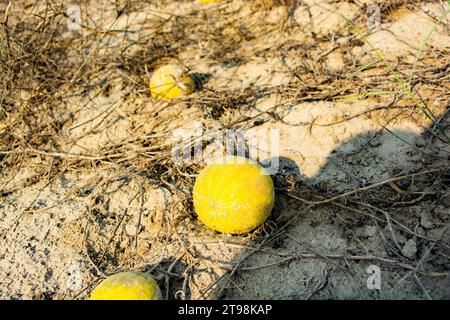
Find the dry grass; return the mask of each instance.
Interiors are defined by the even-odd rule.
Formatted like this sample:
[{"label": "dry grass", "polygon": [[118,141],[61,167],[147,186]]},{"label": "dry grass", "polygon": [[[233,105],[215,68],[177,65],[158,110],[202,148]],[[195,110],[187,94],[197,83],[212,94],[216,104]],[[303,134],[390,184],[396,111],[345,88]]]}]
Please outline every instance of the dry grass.
[{"label": "dry grass", "polygon": [[[64,2],[48,1],[32,14],[20,16],[1,6],[0,53],[0,164],[1,178],[0,191],[3,198],[16,190],[8,188],[9,182],[24,165],[37,157],[42,159],[42,168],[36,170],[36,176],[20,188],[42,179],[51,181],[63,173],[74,169],[89,168],[108,171],[114,168],[121,174],[129,174],[146,183],[165,187],[178,196],[178,203],[172,204],[178,212],[176,218],[163,227],[176,229],[178,222],[193,214],[190,192],[200,167],[194,164],[178,167],[171,160],[172,145],[166,142],[171,133],[164,130],[173,119],[166,116],[158,104],[149,116],[155,130],[131,137],[117,144],[106,145],[95,153],[66,153],[59,144],[67,138],[63,129],[74,117],[63,109],[69,96],[109,96],[113,89],[107,79],[120,76],[122,91],[127,101],[149,102],[148,78],[154,69],[166,61],[178,58],[186,48],[192,48],[201,58],[208,58],[225,65],[241,64],[250,58],[241,49],[243,45],[252,45],[260,38],[281,28],[285,33],[296,26],[292,24],[277,26],[258,23],[250,30],[246,29],[222,6],[211,7],[207,13],[194,11],[189,15],[160,19],[161,26],[155,32],[154,24],[143,23],[138,33],[143,36],[112,46],[108,39],[126,32],[85,26],[81,35],[67,33]],[[398,103],[381,106],[397,117],[414,117],[424,125],[427,121],[400,90],[387,70],[364,76],[357,74],[347,77],[360,66],[357,62],[345,72],[335,75],[324,67],[324,60],[331,51],[322,47],[331,39],[309,38],[305,43],[279,40],[271,49],[254,49],[253,55],[259,57],[287,57],[295,51],[304,63],[289,71],[294,79],[286,86],[250,87],[238,90],[208,87],[208,75],[197,75],[204,82],[202,90],[180,102],[185,108],[200,109],[204,125],[221,123],[218,130],[250,128],[268,121],[282,121],[285,105],[311,101],[339,101],[351,99],[363,99],[372,93],[385,92]],[[297,202],[299,210],[308,210],[325,205],[343,207],[380,226],[390,226],[392,233],[411,234],[418,237],[421,245],[430,246],[430,256],[448,253],[450,244],[440,239],[431,239],[417,234],[407,218],[394,219],[393,210],[425,201],[437,203],[449,197],[448,168],[434,162],[434,157],[429,163],[397,173],[392,179],[342,194],[311,187],[301,189],[286,182],[284,177],[278,177],[278,193],[287,195]],[[418,64],[412,82],[415,87],[424,84],[443,88],[441,95],[448,95],[448,73],[450,54],[441,51],[439,59],[427,53]],[[364,260],[374,259],[393,267],[439,276],[448,271],[441,265],[431,271],[421,269],[422,261],[408,261],[399,254],[394,235],[388,245],[393,259],[355,255],[343,256],[309,254],[304,256],[283,257],[282,264],[291,259],[312,258]],[[296,220],[294,216],[277,222],[264,238],[262,229],[250,237],[254,247],[249,256],[284,234],[284,230]],[[114,255],[115,232],[100,251],[90,256],[99,273],[110,272],[108,255]],[[258,97],[277,92],[283,99],[283,103],[257,115],[247,116]],[[232,266],[226,266],[230,273],[203,293],[206,298],[213,288],[220,297],[235,272],[264,266],[245,266],[245,257]],[[251,4],[255,11],[269,11],[276,7],[301,5],[300,1],[259,0]],[[145,1],[115,1],[118,19],[127,13],[137,12]],[[408,79],[411,65],[400,62],[394,68],[403,79]],[[349,35],[350,43],[345,45],[334,42],[332,51],[362,41],[355,35]],[[355,217],[338,217],[350,229]],[[297,123],[292,125],[310,126],[317,125],[328,126],[334,123]],[[430,135],[442,140],[437,130],[428,124]],[[428,96],[421,101],[428,106],[436,97]],[[194,256],[186,271],[196,265]],[[181,280],[184,298],[187,287]],[[381,68],[380,62],[367,69]],[[182,235],[169,241],[183,241]],[[124,268],[128,262],[121,261],[119,268]],[[173,276],[169,265],[166,276]],[[389,7],[404,5],[404,0]],[[428,145],[422,148],[429,155]],[[357,116],[369,116],[370,111]],[[354,22],[364,27],[363,21]],[[188,250],[183,254],[195,255]],[[333,35],[333,41],[341,36]],[[197,46],[201,38],[202,47]]]}]

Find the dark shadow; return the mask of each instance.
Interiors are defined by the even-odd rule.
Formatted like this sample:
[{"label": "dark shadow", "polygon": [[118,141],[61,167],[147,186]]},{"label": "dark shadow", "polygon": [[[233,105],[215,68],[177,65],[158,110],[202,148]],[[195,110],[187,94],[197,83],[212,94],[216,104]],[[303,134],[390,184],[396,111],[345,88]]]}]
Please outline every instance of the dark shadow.
[{"label": "dark shadow", "polygon": [[[262,249],[240,264],[247,271],[237,272],[220,298],[284,299],[333,299],[345,297],[349,299],[425,299],[429,296],[436,299],[449,299],[449,278],[444,275],[450,271],[450,259],[446,253],[450,248],[450,232],[444,228],[450,224],[450,170],[449,165],[450,147],[442,133],[449,135],[450,122],[447,114],[440,122],[440,131],[433,127],[427,128],[420,135],[407,131],[386,131],[368,132],[353,137],[333,150],[316,175],[309,178],[301,174],[301,164],[285,157],[267,159],[260,164],[267,166],[272,162],[279,162],[279,170],[272,176],[276,190],[276,203],[271,216],[264,226],[254,232],[270,239],[265,242]],[[382,271],[382,290],[374,290],[367,288],[368,269],[373,264]],[[414,276],[404,265],[418,266],[419,273]],[[368,257],[378,257],[396,262],[388,263]],[[313,204],[335,197],[336,200],[321,204]],[[426,276],[431,271],[443,275],[434,277]],[[301,259],[302,255],[317,255],[310,259]],[[360,259],[346,259],[355,256],[365,257]],[[336,256],[341,258],[328,258],[321,255]],[[259,245],[260,239],[254,242],[254,248]],[[279,254],[288,259],[285,263]]]}]

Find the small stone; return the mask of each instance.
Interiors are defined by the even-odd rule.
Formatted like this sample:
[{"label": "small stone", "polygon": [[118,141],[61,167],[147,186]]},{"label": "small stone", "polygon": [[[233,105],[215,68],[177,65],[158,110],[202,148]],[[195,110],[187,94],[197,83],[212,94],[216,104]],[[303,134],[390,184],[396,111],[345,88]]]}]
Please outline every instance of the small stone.
[{"label": "small stone", "polygon": [[272,9],[266,16],[266,23],[271,24],[278,24],[282,23],[286,19],[288,15],[287,8],[283,6],[282,6]]},{"label": "small stone", "polygon": [[328,68],[331,73],[338,73],[342,71],[345,68],[346,64],[343,55],[338,51],[333,51],[333,52],[329,54],[327,60],[326,59],[326,64]]},{"label": "small stone", "polygon": [[137,232],[138,234],[137,226],[134,224],[129,224],[125,226],[125,230],[128,235],[131,236],[136,236]]},{"label": "small stone", "polygon": [[19,92],[21,100],[25,101],[29,101],[30,100],[32,96],[30,91],[23,90],[19,90],[21,91]]},{"label": "small stone", "polygon": [[73,182],[72,182],[69,180],[63,175],[61,175],[60,178],[60,187],[63,188],[69,188],[73,186]]},{"label": "small stone", "polygon": [[420,215],[420,224],[423,228],[427,229],[431,229],[433,226],[432,217],[430,213],[431,212],[423,211],[422,211]]},{"label": "small stone", "polygon": [[410,259],[412,259],[416,258],[417,250],[417,248],[416,243],[414,239],[411,239],[407,241],[402,250],[402,254],[406,257]]}]

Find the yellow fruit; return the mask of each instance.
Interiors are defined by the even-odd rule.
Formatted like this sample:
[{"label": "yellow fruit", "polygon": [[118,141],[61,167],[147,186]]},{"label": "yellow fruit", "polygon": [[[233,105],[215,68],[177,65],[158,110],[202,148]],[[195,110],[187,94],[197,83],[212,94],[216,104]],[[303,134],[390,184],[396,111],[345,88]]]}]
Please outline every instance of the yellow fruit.
[{"label": "yellow fruit", "polygon": [[156,282],[150,274],[138,272],[122,272],[109,277],[100,283],[93,291],[90,298],[92,300],[161,300],[162,298],[159,288]]},{"label": "yellow fruit", "polygon": [[271,178],[261,166],[255,162],[245,158],[228,156],[206,167],[197,178],[194,187],[193,196],[194,208],[200,220],[211,229],[224,233],[239,234],[244,234],[254,229],[265,221],[270,214],[274,204],[275,196],[273,183]]},{"label": "yellow fruit", "polygon": [[169,64],[156,70],[153,75],[150,82],[150,90],[152,97],[156,99],[169,100],[189,95],[191,93],[195,90],[195,82],[192,77],[187,74],[182,66],[174,64]]},{"label": "yellow fruit", "polygon": [[210,3],[224,1],[222,0],[199,0],[200,3]]}]

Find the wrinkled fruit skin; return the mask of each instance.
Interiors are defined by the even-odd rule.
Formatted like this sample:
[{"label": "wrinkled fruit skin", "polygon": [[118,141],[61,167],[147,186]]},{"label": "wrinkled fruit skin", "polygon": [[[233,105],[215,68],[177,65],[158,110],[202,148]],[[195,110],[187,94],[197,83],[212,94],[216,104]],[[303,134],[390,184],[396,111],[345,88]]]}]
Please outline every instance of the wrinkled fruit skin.
[{"label": "wrinkled fruit skin", "polygon": [[162,298],[159,288],[156,282],[150,274],[138,272],[122,272],[109,277],[100,283],[93,291],[90,298],[92,300],[161,300]]},{"label": "wrinkled fruit skin", "polygon": [[199,0],[200,3],[211,3],[223,1],[224,0]]},{"label": "wrinkled fruit skin", "polygon": [[255,162],[241,157],[227,157],[206,167],[197,178],[194,187],[193,201],[195,210],[200,220],[211,229],[224,233],[235,234],[246,234],[264,222],[270,214],[274,204],[275,196],[273,182],[271,178],[261,166]]},{"label": "wrinkled fruit skin", "polygon": [[156,70],[152,76],[150,83],[150,91],[153,98],[161,100],[169,100],[189,95],[195,90],[195,82],[185,71],[181,66],[174,64],[169,64]]}]

